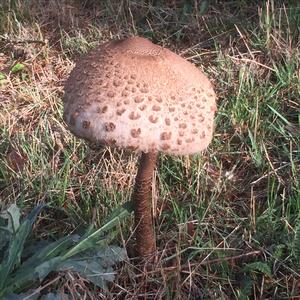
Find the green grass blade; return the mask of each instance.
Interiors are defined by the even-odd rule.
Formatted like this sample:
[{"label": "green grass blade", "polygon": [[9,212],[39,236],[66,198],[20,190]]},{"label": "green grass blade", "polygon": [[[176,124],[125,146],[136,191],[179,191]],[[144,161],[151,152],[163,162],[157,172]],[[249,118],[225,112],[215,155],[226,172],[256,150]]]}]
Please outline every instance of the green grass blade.
[{"label": "green grass blade", "polygon": [[273,113],[279,117],[286,125],[291,125],[291,123],[283,116],[276,110],[271,106],[269,105],[267,105]]},{"label": "green grass blade", "polygon": [[297,261],[300,263],[300,223],[299,221],[296,227],[294,241],[293,245],[294,255]]}]

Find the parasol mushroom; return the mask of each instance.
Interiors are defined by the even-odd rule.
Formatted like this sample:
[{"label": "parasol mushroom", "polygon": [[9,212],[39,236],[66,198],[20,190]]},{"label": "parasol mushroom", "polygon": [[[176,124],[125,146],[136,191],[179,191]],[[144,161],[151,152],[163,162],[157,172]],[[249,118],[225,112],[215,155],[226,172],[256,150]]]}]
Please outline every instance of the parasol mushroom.
[{"label": "parasol mushroom", "polygon": [[79,61],[71,73],[65,85],[64,108],[64,118],[70,130],[77,136],[86,140],[112,146],[130,149],[141,152],[141,156],[132,197],[135,213],[137,251],[140,256],[147,256],[155,251],[155,239],[153,225],[151,204],[151,186],[158,153],[161,152],[172,155],[188,155],[197,153],[205,149],[212,139],[214,114],[216,110],[215,95],[211,84],[207,77],[195,66],[169,50],[154,44],[148,40],[140,37],[132,37],[122,40],[108,42],[93,50]]}]

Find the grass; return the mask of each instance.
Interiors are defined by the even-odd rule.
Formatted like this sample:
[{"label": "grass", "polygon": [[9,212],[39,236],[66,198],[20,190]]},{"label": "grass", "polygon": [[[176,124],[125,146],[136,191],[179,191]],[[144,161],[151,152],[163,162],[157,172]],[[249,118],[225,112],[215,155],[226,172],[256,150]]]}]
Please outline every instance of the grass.
[{"label": "grass", "polygon": [[[114,149],[94,149],[74,137],[66,130],[62,117],[62,104],[63,84],[78,57],[97,45],[110,39],[136,34],[150,38],[155,42],[170,48],[201,68],[213,82],[218,96],[218,109],[214,139],[206,153],[191,157],[170,157],[161,155],[155,178],[154,202],[156,219],[157,242],[162,256],[152,271],[141,273],[129,262],[118,267],[118,278],[108,292],[93,288],[80,279],[79,275],[62,274],[59,283],[51,286],[52,290],[63,290],[75,297],[81,293],[96,299],[116,298],[121,299],[145,298],[150,299],[295,299],[300,296],[299,239],[295,235],[300,222],[300,9],[298,1],[211,1],[207,10],[196,1],[123,1],[33,1],[5,0],[0,5],[0,64],[1,68],[0,113],[0,196],[2,208],[16,202],[25,212],[42,203],[64,209],[68,218],[46,213],[37,220],[35,238],[56,238],[92,224],[100,226],[105,218],[114,208],[130,199],[136,168],[137,155]],[[129,220],[115,233],[115,243],[130,243],[133,223]],[[24,66],[13,72],[13,67],[18,63]],[[78,285],[72,287],[70,278],[74,278]],[[46,279],[42,284],[46,285],[52,280]]]}]

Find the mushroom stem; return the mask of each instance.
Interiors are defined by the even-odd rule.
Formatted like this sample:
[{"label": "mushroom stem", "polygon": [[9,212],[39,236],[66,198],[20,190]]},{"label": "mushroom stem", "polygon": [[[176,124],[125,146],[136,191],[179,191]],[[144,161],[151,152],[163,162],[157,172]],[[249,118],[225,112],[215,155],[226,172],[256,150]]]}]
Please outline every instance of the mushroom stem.
[{"label": "mushroom stem", "polygon": [[150,152],[148,153],[142,153],[140,160],[133,193],[132,198],[133,203],[135,212],[135,223],[136,231],[137,251],[139,256],[144,257],[153,253],[156,249],[153,222],[152,210],[151,203],[151,197],[153,174],[157,159],[157,152]]}]

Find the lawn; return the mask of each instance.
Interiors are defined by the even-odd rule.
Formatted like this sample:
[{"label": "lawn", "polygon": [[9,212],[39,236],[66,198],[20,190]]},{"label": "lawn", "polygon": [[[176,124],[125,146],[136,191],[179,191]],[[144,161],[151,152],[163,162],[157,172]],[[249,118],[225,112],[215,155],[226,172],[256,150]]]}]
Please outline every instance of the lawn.
[{"label": "lawn", "polygon": [[[196,65],[211,79],[218,98],[214,138],[208,149],[199,155],[184,157],[160,155],[154,178],[153,199],[157,243],[159,254],[151,269],[143,269],[143,263],[131,259],[131,250],[134,244],[134,225],[132,217],[123,218],[105,234],[109,244],[127,249],[129,257],[114,266],[115,279],[102,289],[71,269],[51,273],[40,282],[28,287],[30,296],[38,289],[41,296],[50,292],[56,297],[63,294],[70,299],[300,299],[300,1],[215,1],[175,1],[17,0],[1,0],[0,5],[0,191],[1,211],[5,211],[12,203],[20,207],[23,219],[38,205],[48,204],[37,217],[32,230],[25,244],[25,248],[39,241],[54,241],[74,233],[82,233],[91,225],[100,229],[109,215],[130,199],[137,169],[138,153],[90,145],[72,135],[67,129],[63,119],[63,86],[77,59],[96,46],[110,40],[139,35],[170,49]],[[0,263],[8,253],[0,247]]]}]

